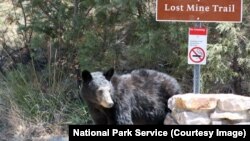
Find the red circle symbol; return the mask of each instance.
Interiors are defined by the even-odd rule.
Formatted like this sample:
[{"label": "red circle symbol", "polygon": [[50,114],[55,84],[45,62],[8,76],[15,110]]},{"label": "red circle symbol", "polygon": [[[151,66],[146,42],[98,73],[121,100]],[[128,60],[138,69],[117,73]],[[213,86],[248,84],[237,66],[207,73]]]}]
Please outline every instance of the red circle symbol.
[{"label": "red circle symbol", "polygon": [[200,47],[195,47],[191,49],[189,53],[189,57],[192,62],[197,63],[201,63],[205,58],[205,51]]}]

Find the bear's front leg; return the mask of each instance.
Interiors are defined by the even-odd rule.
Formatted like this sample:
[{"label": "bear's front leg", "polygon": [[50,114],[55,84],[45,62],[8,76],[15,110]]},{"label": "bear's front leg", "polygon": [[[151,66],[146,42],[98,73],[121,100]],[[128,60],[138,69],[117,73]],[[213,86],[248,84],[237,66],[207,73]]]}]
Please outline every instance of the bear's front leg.
[{"label": "bear's front leg", "polygon": [[131,108],[130,104],[126,103],[123,103],[119,105],[116,105],[115,115],[116,119],[116,123],[119,125],[133,125],[132,116]]},{"label": "bear's front leg", "polygon": [[93,120],[95,125],[107,125],[108,123],[106,115],[103,113],[102,109],[90,108],[89,107],[89,111],[91,116]]}]

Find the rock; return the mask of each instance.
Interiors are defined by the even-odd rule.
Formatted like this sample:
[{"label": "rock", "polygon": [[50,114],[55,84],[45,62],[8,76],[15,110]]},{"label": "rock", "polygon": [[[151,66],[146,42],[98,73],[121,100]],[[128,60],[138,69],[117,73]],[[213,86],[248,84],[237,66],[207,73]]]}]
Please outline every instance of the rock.
[{"label": "rock", "polygon": [[242,111],[249,110],[250,108],[250,97],[243,96],[231,94],[226,94],[228,95],[219,95],[218,108],[223,111],[232,111],[230,112],[238,111]]},{"label": "rock", "polygon": [[168,102],[168,106],[172,111],[172,117],[175,119],[171,119],[167,115],[164,124],[171,124],[172,121],[176,121],[179,124],[201,124],[224,125],[228,125],[228,124],[232,125],[239,124],[248,125],[250,122],[250,97],[243,96],[232,94],[188,94],[176,95],[170,98]]},{"label": "rock", "polygon": [[35,141],[68,141],[69,139],[70,138],[63,136],[58,136],[60,135],[56,136],[51,136],[37,137],[32,137],[32,139],[30,140]]},{"label": "rock", "polygon": [[212,110],[216,108],[217,105],[219,109],[223,111],[240,111],[249,110],[250,108],[250,97],[243,96],[231,94],[184,94],[182,95],[176,95],[170,98],[169,101],[169,105],[168,105],[171,110],[173,110],[176,108],[182,110],[201,111],[205,111]]},{"label": "rock", "polygon": [[208,114],[204,112],[189,112],[183,111],[185,112],[179,112],[175,113],[173,111],[173,116],[177,122],[178,124],[185,125],[185,124],[190,125],[206,125],[211,123],[209,122],[211,122]]},{"label": "rock", "polygon": [[50,141],[68,141],[70,139],[68,137],[60,136],[53,136],[55,137],[51,137],[47,140]]},{"label": "rock", "polygon": [[223,119],[219,120],[212,120],[211,124],[214,125],[230,125],[233,123],[231,121]]},{"label": "rock", "polygon": [[167,114],[164,121],[164,125],[177,125],[177,123],[171,115],[172,114]]},{"label": "rock", "polygon": [[211,119],[222,119],[237,120],[243,120],[248,119],[248,115],[247,111],[235,112],[228,112],[216,110],[210,115]]},{"label": "rock", "polygon": [[250,122],[237,122],[239,123],[235,123],[234,125],[250,125]]},{"label": "rock", "polygon": [[215,95],[196,94],[186,94],[184,95],[176,95],[170,98],[169,101],[168,105],[171,110],[174,111],[175,109],[180,110],[200,111],[209,111],[215,109],[215,108],[217,105],[217,100]]}]

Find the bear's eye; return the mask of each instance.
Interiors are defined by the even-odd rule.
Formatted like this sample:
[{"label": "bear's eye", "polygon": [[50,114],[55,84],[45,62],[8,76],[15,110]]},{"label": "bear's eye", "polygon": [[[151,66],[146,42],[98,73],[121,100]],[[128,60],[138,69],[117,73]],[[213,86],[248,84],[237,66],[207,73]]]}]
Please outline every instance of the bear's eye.
[{"label": "bear's eye", "polygon": [[98,90],[98,93],[101,94],[103,93],[103,90]]}]

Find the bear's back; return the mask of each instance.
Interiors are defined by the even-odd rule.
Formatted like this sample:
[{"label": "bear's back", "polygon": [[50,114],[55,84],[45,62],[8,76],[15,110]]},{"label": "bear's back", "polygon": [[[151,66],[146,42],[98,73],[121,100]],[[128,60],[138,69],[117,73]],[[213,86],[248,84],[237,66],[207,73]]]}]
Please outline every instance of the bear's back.
[{"label": "bear's back", "polygon": [[[113,86],[115,91],[114,96],[114,101],[121,107],[125,108],[130,107],[132,113],[132,117],[134,124],[154,124],[163,123],[164,118],[166,114],[169,110],[167,106],[169,97],[173,95],[181,93],[180,87],[176,79],[164,73],[153,70],[147,69],[138,69],[140,70],[135,70],[128,74],[122,75],[118,75],[113,76],[112,81]],[[124,104],[126,106],[120,106]],[[122,111],[125,109],[119,109]]]},{"label": "bear's back", "polygon": [[140,70],[135,70],[131,72],[131,80],[135,86],[144,90],[149,90],[154,91],[152,90],[157,89],[158,93],[159,91],[166,94],[167,96],[166,98],[173,96],[171,95],[179,94],[181,93],[181,89],[179,84],[175,78],[165,73],[153,70],[147,69],[138,69]]},{"label": "bear's back", "polygon": [[[170,96],[181,93],[181,89],[179,84],[175,78],[165,73],[149,69],[137,69],[139,70],[135,70],[128,74],[118,75],[113,76],[113,77],[111,81],[115,89],[122,87],[122,89],[132,89],[142,90],[149,93],[156,93],[160,90],[163,92],[167,93]],[[154,91],[157,90],[157,92]]]}]

